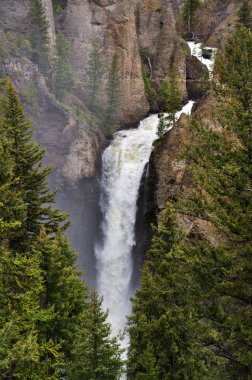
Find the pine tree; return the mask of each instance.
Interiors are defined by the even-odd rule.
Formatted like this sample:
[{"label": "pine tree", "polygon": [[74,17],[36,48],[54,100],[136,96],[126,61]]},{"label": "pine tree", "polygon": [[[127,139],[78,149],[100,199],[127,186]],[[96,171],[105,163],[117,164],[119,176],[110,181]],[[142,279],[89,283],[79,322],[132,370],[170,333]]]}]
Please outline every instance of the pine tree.
[{"label": "pine tree", "polygon": [[60,377],[60,369],[63,363],[62,356],[59,351],[59,345],[45,335],[41,335],[39,327],[45,323],[52,320],[53,314],[53,310],[52,306],[46,309],[41,308],[39,302],[39,297],[44,287],[44,283],[40,266],[41,260],[40,254],[27,252],[26,255],[11,251],[4,248],[0,247],[0,356],[0,365],[1,379],[6,380],[11,379],[16,380],[20,379],[29,380],[34,380],[39,378],[55,380]]},{"label": "pine tree", "polygon": [[143,70],[143,79],[144,83],[145,91],[146,96],[151,105],[152,105],[155,107],[156,107],[156,103],[158,99],[158,95],[157,92],[152,86],[147,70]]},{"label": "pine tree", "polygon": [[183,18],[186,24],[187,33],[187,37],[190,38],[192,37],[192,29],[194,20],[194,16],[195,12],[199,7],[201,5],[201,1],[199,0],[186,0],[186,1],[183,8]]},{"label": "pine tree", "polygon": [[161,137],[167,129],[166,116],[163,114],[162,114],[159,119],[158,127],[157,132],[158,136]]},{"label": "pine tree", "polygon": [[62,32],[57,34],[56,45],[57,53],[57,57],[54,64],[54,74],[53,78],[54,86],[53,84],[55,96],[60,100],[63,100],[67,93],[71,92],[74,85],[74,72],[70,63],[69,54],[69,44],[67,40]]},{"label": "pine tree", "polygon": [[[129,380],[153,377],[157,379],[183,379],[190,378],[217,379],[208,373],[209,367],[208,358],[212,357],[210,351],[201,351],[197,345],[197,338],[200,332],[199,313],[198,302],[202,291],[195,280],[196,273],[193,269],[198,259],[193,255],[189,255],[179,246],[183,236],[176,225],[173,208],[170,204],[161,217],[152,242],[142,274],[141,289],[137,291],[133,301],[133,312],[129,320],[130,345],[128,357],[128,370],[127,374]],[[145,362],[148,356],[152,364]]]},{"label": "pine tree", "polygon": [[0,144],[0,241],[1,245],[7,247],[9,243],[9,239],[14,235],[17,235],[21,228],[22,222],[26,215],[26,206],[22,198],[22,193],[15,185],[15,179],[13,179],[14,160],[10,153],[10,147],[11,145],[9,141],[6,137],[2,119],[0,117],[0,133],[1,137]]},{"label": "pine tree", "polygon": [[52,339],[61,343],[61,350],[67,357],[73,345],[74,333],[78,333],[76,329],[79,325],[79,321],[86,306],[87,289],[85,283],[79,278],[82,273],[76,268],[76,263],[77,255],[71,248],[68,242],[64,236],[58,235],[53,239],[49,237],[45,234],[45,230],[42,229],[39,237],[34,245],[34,251],[41,254],[43,261],[41,265],[44,281],[46,286],[40,297],[41,306],[46,310],[53,306],[54,314],[53,320],[41,326],[41,332],[48,335]]},{"label": "pine tree", "polygon": [[102,310],[102,299],[97,295],[96,291],[92,291],[90,297],[86,310],[83,315],[81,323],[77,328],[71,359],[72,364],[69,368],[68,378],[74,380],[80,380],[84,379],[95,380],[101,379],[106,380],[115,380],[119,379],[122,372],[122,367],[123,363],[121,357],[121,351],[116,339],[111,337],[111,330],[109,324],[106,322],[108,313]]},{"label": "pine tree", "polygon": [[[218,92],[226,99],[225,103],[230,105],[227,111],[234,113],[234,122],[237,121],[235,128],[235,131],[240,137],[250,153],[250,159],[252,159],[252,141],[251,136],[252,106],[252,89],[250,84],[252,81],[252,31],[244,27],[240,27],[234,36],[230,38],[226,45],[223,53],[216,59],[216,65],[220,78],[220,85],[218,88]],[[225,118],[229,125],[232,120],[229,118]],[[225,111],[226,107],[222,110]]]},{"label": "pine tree", "polygon": [[[217,132],[195,119],[186,126],[189,138],[183,148],[184,152],[181,156],[186,159],[193,186],[186,186],[186,190],[177,191],[172,203],[176,213],[169,206],[159,217],[159,223],[154,232],[154,238],[143,271],[141,287],[133,301],[133,313],[129,321],[130,343],[128,371],[128,379],[147,378],[153,374],[161,379],[237,379],[246,380],[250,378],[252,366],[251,355],[252,340],[251,327],[252,316],[251,299],[252,292],[251,271],[252,201],[251,188],[251,103],[251,33],[248,28],[240,27],[235,35],[231,38],[218,61],[219,81],[217,88],[218,103],[217,114],[223,129]],[[179,241],[180,229],[174,223],[174,216],[191,220],[202,220],[209,224],[218,240],[212,244],[203,232],[193,230],[187,238]],[[146,360],[150,360],[151,366],[147,365]]]},{"label": "pine tree", "polygon": [[[47,204],[53,202],[53,194],[49,193],[45,180],[49,169],[41,169],[43,153],[38,144],[33,143],[30,122],[26,121],[24,112],[11,82],[7,80],[6,88],[1,98],[0,129],[2,136],[0,143],[0,151],[4,156],[0,157],[0,320],[0,377],[4,380],[35,380],[40,379],[57,380],[66,375],[71,367],[78,377],[86,373],[89,378],[119,379],[122,363],[120,356],[121,352],[115,338],[110,338],[110,325],[106,322],[107,314],[101,310],[101,301],[95,292],[88,303],[86,285],[78,278],[81,274],[76,267],[76,255],[62,234],[61,222],[66,217],[53,209]],[[84,355],[84,365],[79,363],[79,356]]]},{"label": "pine tree", "polygon": [[102,61],[102,49],[99,44],[95,43],[90,54],[87,70],[88,78],[88,87],[90,91],[91,104],[90,102],[90,105],[94,110],[97,105],[97,97],[100,86],[101,85],[102,69],[103,62]]},{"label": "pine tree", "polygon": [[168,128],[174,126],[176,121],[176,114],[181,108],[181,96],[178,82],[175,70],[173,68],[170,79],[167,81],[163,81],[159,93],[160,107],[162,111],[166,112],[168,114],[160,118],[159,126],[158,128],[161,134]]},{"label": "pine tree", "polygon": [[[22,239],[24,240],[38,236],[41,224],[45,227],[48,233],[57,232],[61,222],[65,220],[66,215],[61,213],[57,209],[53,210],[50,205],[54,200],[55,193],[50,193],[47,185],[45,181],[47,176],[50,171],[48,167],[42,169],[42,161],[44,153],[39,144],[32,142],[32,131],[30,121],[26,120],[24,111],[14,88],[10,80],[7,80],[6,88],[1,100],[0,111],[3,122],[3,132],[5,137],[9,143],[9,153],[13,160],[12,180],[13,188],[18,190],[21,194],[22,200],[26,208],[26,215],[22,221]],[[10,245],[18,243],[14,241],[9,241]]]},{"label": "pine tree", "polygon": [[45,11],[41,0],[32,0],[30,10],[29,16],[30,24],[30,39],[31,45],[33,49],[33,59],[39,66],[42,71],[47,71],[49,63],[48,56],[48,44],[49,40],[48,29],[48,22],[46,18]]},{"label": "pine tree", "polygon": [[70,248],[67,242],[61,235],[60,221],[64,219],[64,215],[54,211],[43,202],[53,202],[53,194],[48,193],[48,188],[45,181],[48,170],[41,170],[43,152],[37,144],[33,143],[30,123],[25,120],[24,112],[11,82],[7,80],[6,88],[1,99],[0,132],[1,130],[0,150],[2,154],[0,158],[0,301],[0,365],[1,379],[47,379],[56,380],[65,372],[65,360],[72,346],[71,337],[79,318],[85,307],[84,300],[86,296],[85,286],[78,278],[80,273],[75,268],[76,255]]}]

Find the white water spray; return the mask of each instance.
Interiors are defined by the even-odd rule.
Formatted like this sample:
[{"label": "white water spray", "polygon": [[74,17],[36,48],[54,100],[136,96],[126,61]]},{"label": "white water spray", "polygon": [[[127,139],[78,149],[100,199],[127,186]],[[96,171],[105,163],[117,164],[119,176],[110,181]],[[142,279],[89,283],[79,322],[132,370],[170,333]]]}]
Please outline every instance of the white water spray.
[{"label": "white water spray", "polygon": [[213,47],[205,47],[206,50],[210,50],[212,52],[210,60],[203,57],[203,50],[202,43],[196,43],[193,41],[188,41],[187,43],[190,49],[192,55],[199,59],[204,65],[206,65],[209,71],[210,79],[212,79],[212,75],[214,67],[215,60],[218,49]]},{"label": "white water spray", "polygon": [[126,315],[130,313],[130,303],[129,298],[131,295],[130,285],[133,267],[131,254],[133,246],[135,245],[135,236],[134,231],[137,208],[137,200],[140,183],[144,168],[149,159],[152,148],[152,143],[157,137],[156,133],[158,122],[158,115],[152,115],[141,122],[138,129],[120,131],[115,134],[114,139],[110,146],[106,149],[103,155],[102,162],[103,171],[102,178],[102,194],[101,203],[103,215],[103,221],[102,228],[104,236],[104,245],[96,250],[98,277],[98,289],[104,298],[104,307],[110,310],[109,318],[113,329],[114,334],[125,327]]},{"label": "white water spray", "polygon": [[[129,299],[132,295],[131,280],[133,269],[132,255],[132,250],[135,244],[135,224],[137,209],[137,199],[141,180],[145,166],[148,162],[152,149],[152,144],[157,138],[158,115],[152,115],[142,121],[137,129],[119,131],[114,135],[114,139],[111,144],[104,152],[102,160],[102,189],[101,204],[103,216],[102,230],[104,237],[104,241],[102,246],[96,246],[97,270],[98,274],[97,283],[99,293],[104,296],[104,301],[103,305],[105,309],[109,309],[109,321],[112,326],[112,333],[116,334],[125,327],[126,319],[126,315],[130,314],[131,308]],[[191,101],[175,116],[179,117],[183,112],[189,114],[192,108],[193,102]]]}]

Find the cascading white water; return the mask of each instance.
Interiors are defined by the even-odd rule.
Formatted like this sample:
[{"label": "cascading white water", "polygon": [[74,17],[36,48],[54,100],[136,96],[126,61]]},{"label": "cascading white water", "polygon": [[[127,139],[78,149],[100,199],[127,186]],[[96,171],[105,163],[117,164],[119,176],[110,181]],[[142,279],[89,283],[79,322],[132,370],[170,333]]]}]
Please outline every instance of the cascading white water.
[{"label": "cascading white water", "polygon": [[115,134],[114,139],[110,146],[106,149],[103,155],[102,164],[103,171],[102,176],[102,194],[101,203],[104,220],[102,226],[104,237],[104,245],[96,250],[98,277],[98,289],[104,298],[104,307],[109,309],[110,312],[109,317],[114,334],[124,327],[126,315],[130,313],[130,284],[133,268],[131,254],[132,249],[135,243],[134,228],[137,209],[137,198],[142,174],[145,166],[148,161],[152,148],[152,143],[157,137],[156,133],[158,122],[158,115],[152,115],[141,122],[138,129],[120,131]]},{"label": "cascading white water", "polygon": [[205,65],[207,66],[209,72],[210,78],[211,80],[215,62],[215,60],[218,49],[213,47],[207,47],[206,45],[205,49],[209,50],[212,52],[210,60],[203,57],[203,48],[201,43],[196,43],[193,41],[188,41],[187,43],[190,49],[191,53],[191,55],[195,56],[200,61]]},{"label": "cascading white water", "polygon": [[[104,241],[102,246],[96,246],[97,270],[97,283],[99,293],[103,295],[104,299],[103,307],[109,310],[109,320],[112,326],[113,334],[117,334],[120,330],[124,328],[126,321],[126,315],[130,314],[131,279],[133,268],[131,253],[135,243],[135,234],[134,229],[137,210],[137,200],[141,179],[145,166],[148,162],[152,149],[152,144],[157,138],[158,115],[152,115],[142,121],[137,129],[119,131],[114,135],[114,139],[111,144],[104,152],[102,160],[102,188],[101,205],[103,216],[102,229],[104,237]],[[192,108],[193,102],[191,101],[176,115],[177,119],[183,112],[189,114]]]}]

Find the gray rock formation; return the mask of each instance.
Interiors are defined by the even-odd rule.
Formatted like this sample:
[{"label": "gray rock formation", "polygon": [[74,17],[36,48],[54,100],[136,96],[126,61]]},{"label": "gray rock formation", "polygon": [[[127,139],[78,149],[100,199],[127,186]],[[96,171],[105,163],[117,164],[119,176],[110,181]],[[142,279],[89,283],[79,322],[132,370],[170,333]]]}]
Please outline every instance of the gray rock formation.
[{"label": "gray rock formation", "polygon": [[227,1],[214,2],[206,1],[203,7],[199,9],[196,15],[197,23],[194,30],[196,39],[200,41],[204,41],[207,46],[211,46],[219,48],[222,48],[226,42],[228,37],[235,31],[238,10],[241,4],[241,0],[225,0]]},{"label": "gray rock formation", "polygon": [[201,63],[197,57],[189,55],[187,55],[186,60],[186,76],[187,90],[189,99],[196,100],[200,99],[206,92],[209,86],[209,75],[207,67],[203,64]]},{"label": "gray rock formation", "polygon": [[[135,123],[144,117],[149,111],[149,105],[146,99],[142,74],[143,64],[150,72],[153,85],[158,88],[163,80],[169,77],[172,67],[176,68],[183,98],[188,99],[187,90],[196,97],[201,96],[201,83],[205,80],[203,67],[194,65],[193,58],[186,58],[188,50],[176,31],[176,16],[184,1],[178,0],[69,0],[65,10],[58,16],[53,15],[52,0],[42,0],[49,28],[49,56],[52,64],[55,53],[55,33],[62,30],[70,43],[71,51],[71,62],[76,73],[77,81],[76,86],[63,103],[58,102],[52,93],[51,81],[52,77],[50,70],[44,75],[33,62],[26,39],[29,35],[29,12],[31,0],[1,0],[0,15],[0,76],[8,75],[13,79],[22,100],[25,104],[28,116],[32,118],[36,137],[47,150],[45,162],[53,166],[53,172],[50,180],[52,188],[59,187],[58,201],[59,205],[70,212],[73,222],[71,233],[72,241],[81,254],[81,260],[85,264],[92,259],[92,246],[94,238],[98,233],[97,227],[99,215],[98,204],[99,191],[98,176],[101,153],[106,143],[106,136],[110,131],[98,129],[95,116],[89,109],[89,99],[87,65],[94,43],[99,43],[103,51],[102,76],[99,91],[99,104],[104,107],[107,103],[107,90],[106,86],[113,57],[117,54],[120,82],[120,105],[117,116],[121,125]],[[157,189],[158,209],[163,207],[165,200],[174,190],[174,180],[179,181],[183,176],[183,162],[171,163],[169,157],[180,142],[180,136],[174,136],[167,145],[162,143],[160,152],[164,149],[164,161],[160,162],[160,179],[157,179]],[[221,12],[212,34],[205,13],[201,13],[202,21],[197,30],[208,38],[209,45],[220,45],[219,37],[222,30],[235,13],[235,0],[228,0],[224,8],[225,16],[221,17]],[[24,46],[18,47],[17,37],[23,37]],[[93,228],[88,229],[90,223]]]},{"label": "gray rock formation", "polygon": [[178,6],[178,2],[173,1],[169,2],[163,0],[161,1],[143,1],[138,3],[136,18],[140,50],[140,51],[144,52],[144,55],[148,56],[152,64],[153,72],[152,81],[158,86],[161,84],[162,80],[167,79],[169,76],[173,67],[175,68],[177,73],[183,100],[187,101],[186,78],[186,63],[185,59],[186,55],[186,48],[183,41],[179,36],[176,30],[175,15],[174,11]]}]

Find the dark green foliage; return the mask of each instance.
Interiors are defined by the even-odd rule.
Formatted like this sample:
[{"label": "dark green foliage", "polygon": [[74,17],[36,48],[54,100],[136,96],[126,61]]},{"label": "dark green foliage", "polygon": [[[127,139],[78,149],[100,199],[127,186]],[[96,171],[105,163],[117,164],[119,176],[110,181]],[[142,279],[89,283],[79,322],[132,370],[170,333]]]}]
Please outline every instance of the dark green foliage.
[{"label": "dark green foliage", "polygon": [[249,29],[251,29],[252,27],[252,7],[248,0],[244,0],[239,10],[238,15],[238,21],[237,23],[238,27],[242,25],[243,26]]},{"label": "dark green foliage", "polygon": [[[136,296],[133,300],[133,314],[129,319],[130,346],[128,364],[128,379],[180,379],[192,378],[197,379],[217,379],[215,370],[210,371],[211,367],[214,362],[212,352],[206,347],[200,348],[198,339],[203,328],[200,318],[200,311],[198,302],[202,293],[201,285],[196,282],[198,275],[198,261],[196,252],[183,249],[181,245],[183,236],[176,225],[172,206],[168,206],[162,215],[158,226],[155,230],[155,235],[142,274],[141,289],[137,291]],[[206,250],[204,261],[209,265],[210,259],[206,255]],[[147,358],[152,361],[147,363]]]},{"label": "dark green foliage", "polygon": [[167,129],[166,116],[163,114],[162,113],[159,119],[158,128],[157,133],[159,137],[161,137]]},{"label": "dark green foliage", "polygon": [[241,27],[232,38],[230,38],[226,45],[223,54],[217,57],[217,69],[220,75],[220,79],[221,83],[229,86],[226,89],[226,95],[228,91],[233,91],[235,98],[241,102],[244,109],[247,110],[251,107],[252,90],[250,84],[252,80],[252,32],[245,27]]},{"label": "dark green foliage", "polygon": [[56,380],[60,375],[60,367],[62,364],[62,356],[59,351],[59,347],[50,338],[48,339],[39,332],[39,326],[52,320],[53,312],[53,308],[41,309],[39,302],[39,295],[44,289],[44,283],[40,267],[41,258],[40,254],[19,254],[0,247],[0,255],[1,259],[0,266],[0,365],[1,379],[25,379],[23,380],[47,379]]},{"label": "dark green foliage", "polygon": [[53,7],[54,13],[56,16],[61,14],[64,9],[66,8],[68,0],[52,0]]},{"label": "dark green foliage", "polygon": [[[95,372],[99,375],[95,378],[118,379],[122,364],[120,357],[120,350],[115,338],[110,338],[110,328],[106,321],[107,314],[101,311],[101,302],[95,294],[88,302],[86,285],[79,279],[80,273],[76,268],[76,254],[70,247],[62,232],[61,222],[65,221],[65,215],[53,210],[50,205],[54,200],[54,194],[49,193],[46,181],[48,168],[42,169],[42,160],[44,152],[33,142],[30,122],[25,119],[24,111],[11,82],[8,80],[4,83],[0,106],[0,238],[0,376],[2,380],[57,380],[66,376],[69,368],[79,368],[79,357],[88,352],[97,344],[97,354],[101,359],[96,361],[92,355],[84,362],[86,367],[80,370],[87,373],[90,380]],[[88,342],[87,351],[83,352],[84,342]]]},{"label": "dark green foliage", "polygon": [[97,105],[97,97],[99,90],[101,86],[101,80],[103,72],[102,51],[102,47],[98,44],[94,44],[92,50],[90,54],[87,68],[88,78],[88,87],[90,94],[90,105],[92,109],[95,109]]},{"label": "dark green foliage", "polygon": [[33,51],[32,58],[36,64],[37,63],[42,71],[47,71],[49,63],[48,56],[48,45],[49,41],[48,30],[48,24],[43,6],[41,0],[32,0],[30,10],[29,16],[30,28],[30,40]]},{"label": "dark green foliage", "polygon": [[221,114],[223,124],[227,123],[232,125],[235,131],[242,140],[249,152],[250,160],[252,160],[252,142],[251,135],[252,131],[251,127],[252,115],[252,90],[251,86],[252,80],[252,31],[244,27],[240,27],[236,33],[228,42],[223,53],[218,58],[216,63],[220,78],[220,85],[218,89],[219,94],[226,97],[226,105]]},{"label": "dark green foliage", "polygon": [[77,255],[70,247],[65,237],[60,235],[54,239],[50,239],[43,230],[35,245],[36,252],[40,252],[43,258],[41,265],[43,275],[46,286],[45,292],[41,296],[41,304],[46,310],[53,304],[54,316],[53,323],[43,326],[44,330],[50,337],[62,342],[65,352],[69,352],[72,342],[71,342],[73,330],[85,308],[86,285],[78,278],[81,272],[76,269],[76,263]]},{"label": "dark green foliage", "polygon": [[57,52],[57,56],[54,63],[53,70],[54,68],[53,80],[54,84],[53,86],[54,92],[56,96],[59,100],[63,100],[67,93],[70,93],[74,85],[74,81],[75,77],[73,69],[70,63],[69,54],[69,44],[67,40],[62,32],[57,34],[56,45]]},{"label": "dark green foliage", "polygon": [[110,336],[111,330],[107,320],[108,313],[103,311],[102,310],[102,300],[95,291],[91,291],[90,298],[86,310],[83,315],[79,325],[77,326],[76,337],[74,343],[74,347],[71,352],[73,364],[69,368],[68,378],[74,380],[80,380],[84,379],[93,380],[99,379],[106,380],[119,380],[122,372],[122,365],[123,363],[120,357],[121,351],[117,342],[116,339]]},{"label": "dark green foliage", "polygon": [[158,96],[156,90],[154,89],[152,85],[147,71],[145,69],[143,72],[143,78],[145,89],[146,96],[151,105],[155,105],[156,102],[157,104]]},{"label": "dark green foliage", "polygon": [[167,81],[163,81],[159,93],[159,97],[160,107],[162,111],[167,113],[167,115],[162,115],[159,122],[158,129],[158,133],[160,137],[168,128],[169,128],[174,126],[176,121],[176,114],[181,108],[181,96],[179,86],[177,79],[175,70],[173,68],[170,79]]},{"label": "dark green foliage", "polygon": [[[252,307],[252,263],[251,258],[252,210],[251,133],[251,33],[248,28],[240,27],[234,37],[230,39],[217,65],[220,82],[217,87],[218,105],[217,114],[220,122],[223,127],[222,131],[215,132],[197,120],[193,120],[187,127],[187,143],[178,159],[187,159],[187,173],[191,179],[191,184],[184,189],[177,191],[171,202],[159,217],[158,227],[154,231],[154,238],[143,271],[141,287],[133,301],[133,313],[129,320],[130,344],[128,367],[128,379],[204,379],[247,380],[251,378],[252,370]],[[207,232],[194,230],[184,237],[175,221],[179,217],[179,221],[192,220],[205,224]]]},{"label": "dark green foliage", "polygon": [[[42,169],[42,162],[44,151],[40,148],[39,144],[32,142],[32,131],[30,121],[26,120],[24,111],[13,86],[8,79],[4,95],[1,99],[0,112],[2,119],[2,134],[8,141],[9,154],[12,158],[13,163],[11,177],[10,179],[13,184],[13,188],[18,190],[26,209],[26,216],[23,220],[20,230],[20,238],[25,240],[38,236],[41,224],[45,227],[48,233],[56,232],[59,228],[60,223],[65,219],[65,214],[61,214],[57,209],[53,210],[50,205],[54,200],[54,193],[50,193],[47,185],[45,181],[49,171],[48,167]],[[11,246],[16,244],[15,239],[8,242]]]}]

